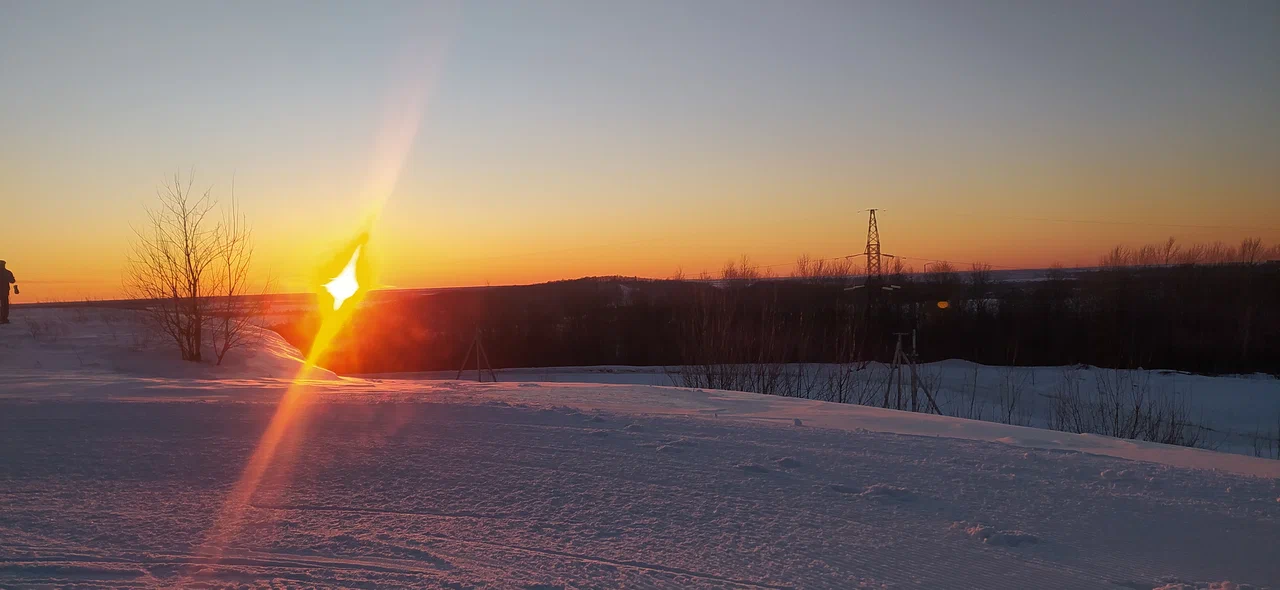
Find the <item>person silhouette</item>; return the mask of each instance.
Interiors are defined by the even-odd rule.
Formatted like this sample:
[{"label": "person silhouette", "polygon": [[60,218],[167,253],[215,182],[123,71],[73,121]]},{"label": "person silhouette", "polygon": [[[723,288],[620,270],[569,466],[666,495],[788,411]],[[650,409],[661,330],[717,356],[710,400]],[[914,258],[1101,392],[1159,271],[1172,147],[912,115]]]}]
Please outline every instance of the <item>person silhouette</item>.
[{"label": "person silhouette", "polygon": [[19,292],[15,277],[12,272],[6,268],[6,262],[0,259],[0,284],[3,284],[4,291],[0,293],[0,320],[0,324],[6,324],[10,323],[8,318],[9,314],[10,300],[10,284],[13,284],[13,293],[18,294]]}]

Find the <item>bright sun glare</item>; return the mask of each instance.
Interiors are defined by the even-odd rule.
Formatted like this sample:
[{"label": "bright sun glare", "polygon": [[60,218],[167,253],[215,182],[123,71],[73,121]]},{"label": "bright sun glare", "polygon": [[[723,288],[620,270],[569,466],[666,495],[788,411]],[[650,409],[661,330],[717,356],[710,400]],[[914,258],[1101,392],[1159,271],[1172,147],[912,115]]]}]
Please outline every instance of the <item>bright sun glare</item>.
[{"label": "bright sun glare", "polygon": [[345,301],[357,292],[359,285],[356,275],[356,266],[361,246],[357,246],[346,266],[340,274],[323,286],[330,293],[334,300],[333,309],[337,312]]}]

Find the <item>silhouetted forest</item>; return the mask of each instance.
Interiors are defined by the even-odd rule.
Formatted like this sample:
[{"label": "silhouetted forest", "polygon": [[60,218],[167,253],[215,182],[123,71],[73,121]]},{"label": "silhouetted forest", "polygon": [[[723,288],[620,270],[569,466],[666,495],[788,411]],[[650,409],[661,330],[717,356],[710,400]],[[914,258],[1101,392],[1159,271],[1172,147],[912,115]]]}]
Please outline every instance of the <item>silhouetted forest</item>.
[{"label": "silhouetted forest", "polygon": [[[1051,271],[1045,280],[1000,282],[980,264],[963,273],[941,264],[922,274],[899,273],[850,291],[851,280],[818,277],[777,279],[755,277],[702,281],[590,278],[526,286],[449,290],[385,298],[361,311],[322,364],[340,373],[457,370],[478,330],[494,368],[589,365],[694,365],[754,363],[889,361],[894,351],[894,333],[916,331],[921,361],[956,358],[997,365],[1055,365],[1086,364],[1115,368],[1161,368],[1206,373],[1280,372],[1280,262],[1140,267],[1113,266],[1089,271]],[[315,331],[316,317],[301,316],[273,328],[304,350]]]}]

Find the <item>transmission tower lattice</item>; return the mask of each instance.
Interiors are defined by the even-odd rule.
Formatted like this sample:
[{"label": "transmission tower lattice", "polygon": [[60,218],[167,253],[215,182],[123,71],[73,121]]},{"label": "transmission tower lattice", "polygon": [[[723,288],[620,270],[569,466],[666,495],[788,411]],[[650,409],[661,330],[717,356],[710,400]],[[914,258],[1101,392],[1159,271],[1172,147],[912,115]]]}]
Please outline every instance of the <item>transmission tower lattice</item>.
[{"label": "transmission tower lattice", "polygon": [[864,253],[866,258],[867,272],[868,278],[878,277],[882,275],[881,260],[881,248],[876,217],[876,209],[869,209],[869,219],[868,224],[866,249]]}]

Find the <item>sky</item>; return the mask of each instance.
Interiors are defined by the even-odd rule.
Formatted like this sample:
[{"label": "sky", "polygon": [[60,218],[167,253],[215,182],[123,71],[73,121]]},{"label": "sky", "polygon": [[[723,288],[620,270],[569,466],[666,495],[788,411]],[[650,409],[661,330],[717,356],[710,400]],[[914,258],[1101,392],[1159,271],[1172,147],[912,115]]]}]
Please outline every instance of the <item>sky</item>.
[{"label": "sky", "polygon": [[315,270],[367,226],[382,285],[403,287],[525,283],[593,275],[691,276],[744,254],[782,275],[799,254],[831,258],[864,250],[867,208],[878,208],[883,251],[909,257],[1021,267],[1092,264],[1109,246],[1179,239],[1186,242],[1280,237],[1280,3],[1272,1],[793,1],[357,3],[295,2],[89,2],[0,0],[0,259],[7,259],[29,302],[118,296],[129,243],[159,185],[179,172],[226,203],[233,194],[255,229],[257,273],[285,291],[313,290]]}]

